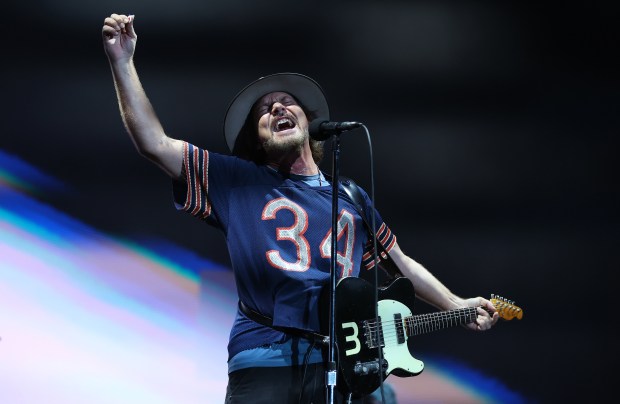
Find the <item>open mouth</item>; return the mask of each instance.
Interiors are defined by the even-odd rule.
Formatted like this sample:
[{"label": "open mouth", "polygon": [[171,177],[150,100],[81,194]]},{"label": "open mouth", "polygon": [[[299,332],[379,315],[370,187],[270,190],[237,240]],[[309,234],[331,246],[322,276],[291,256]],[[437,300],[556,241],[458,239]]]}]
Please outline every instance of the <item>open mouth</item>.
[{"label": "open mouth", "polygon": [[279,132],[295,128],[296,125],[290,118],[284,117],[276,120],[273,125],[273,132]]}]

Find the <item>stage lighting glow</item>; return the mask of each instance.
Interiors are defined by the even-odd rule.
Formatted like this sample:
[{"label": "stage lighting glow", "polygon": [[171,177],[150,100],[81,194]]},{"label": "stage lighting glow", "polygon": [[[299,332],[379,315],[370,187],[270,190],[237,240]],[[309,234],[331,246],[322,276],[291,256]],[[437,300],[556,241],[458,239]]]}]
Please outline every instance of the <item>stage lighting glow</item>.
[{"label": "stage lighting glow", "polygon": [[[237,300],[231,271],[195,253],[165,240],[118,238],[105,234],[32,197],[42,189],[61,189],[65,186],[14,157],[0,151],[0,404],[61,403],[65,404],[100,403],[198,404],[223,402],[226,385],[227,338],[236,310]],[[446,360],[425,360],[428,369],[414,379],[402,379],[392,376],[386,381],[395,387],[400,404],[418,401],[473,403],[478,402],[521,403],[517,394],[508,395],[501,384],[480,383],[489,379],[477,374],[476,380],[467,380],[471,370]]]}]

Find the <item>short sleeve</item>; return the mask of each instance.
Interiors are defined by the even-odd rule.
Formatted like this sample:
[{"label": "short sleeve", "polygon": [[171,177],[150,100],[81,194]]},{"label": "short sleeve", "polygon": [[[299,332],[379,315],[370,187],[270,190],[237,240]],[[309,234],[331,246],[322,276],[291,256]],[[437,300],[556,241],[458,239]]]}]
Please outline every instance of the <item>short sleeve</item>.
[{"label": "short sleeve", "polygon": [[185,211],[198,218],[205,219],[211,215],[212,211],[212,207],[208,197],[209,189],[209,152],[196,147],[189,143],[185,142],[183,149],[183,163],[182,178],[173,182],[173,195],[176,208]]}]

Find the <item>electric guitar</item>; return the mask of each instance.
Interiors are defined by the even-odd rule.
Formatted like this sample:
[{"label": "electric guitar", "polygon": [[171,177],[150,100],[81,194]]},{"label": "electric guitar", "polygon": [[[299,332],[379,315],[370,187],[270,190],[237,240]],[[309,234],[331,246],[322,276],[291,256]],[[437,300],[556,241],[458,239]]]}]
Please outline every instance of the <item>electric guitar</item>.
[{"label": "electric guitar", "polygon": [[[392,374],[401,377],[414,376],[422,372],[425,364],[412,356],[412,336],[475,321],[477,314],[477,307],[472,307],[412,316],[412,310],[415,297],[413,285],[407,278],[397,278],[378,290],[378,324],[375,316],[374,303],[375,292],[373,284],[354,276],[341,279],[336,288],[335,326],[336,330],[336,343],[339,374],[338,388],[345,394],[352,393],[352,397],[360,397],[371,393],[379,387],[381,380]],[[522,319],[523,311],[512,302],[492,295],[491,301],[503,320]],[[378,348],[382,348],[382,359],[380,362]]]}]

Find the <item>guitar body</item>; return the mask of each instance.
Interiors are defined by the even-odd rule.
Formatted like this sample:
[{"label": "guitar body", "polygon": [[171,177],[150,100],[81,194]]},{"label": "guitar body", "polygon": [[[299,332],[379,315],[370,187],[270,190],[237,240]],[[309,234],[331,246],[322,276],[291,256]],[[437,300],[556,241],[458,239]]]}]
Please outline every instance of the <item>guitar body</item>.
[{"label": "guitar body", "polygon": [[[384,287],[378,288],[378,314],[381,320],[377,325],[375,315],[374,286],[361,278],[348,277],[339,281],[336,290],[335,326],[336,330],[336,350],[339,372],[338,389],[344,393],[352,392],[354,398],[370,394],[380,386],[381,380],[392,374],[401,377],[415,376],[425,368],[422,362],[414,358],[410,352],[412,342],[405,330],[405,318],[411,318],[415,297],[413,285],[407,278],[397,278]],[[380,355],[378,349],[382,346],[383,361],[380,367]]]},{"label": "guitar body", "polygon": [[[336,356],[338,363],[338,373],[337,387],[345,396],[349,393],[356,398],[370,394],[380,386],[381,380],[392,374],[401,377],[415,376],[423,371],[425,364],[412,356],[413,336],[445,328],[474,322],[477,317],[477,309],[487,309],[482,306],[466,307],[440,312],[412,315],[415,298],[413,285],[408,279],[403,277],[394,279],[385,286],[378,289],[377,312],[375,314],[375,290],[372,284],[360,278],[348,277],[339,281],[336,288],[335,327]],[[501,297],[492,295],[491,301],[500,317],[505,320],[519,319],[523,318],[523,310],[512,302]],[[323,292],[323,313],[329,313],[329,289]],[[328,334],[329,327],[328,316],[322,318],[322,329],[324,334]]]}]

